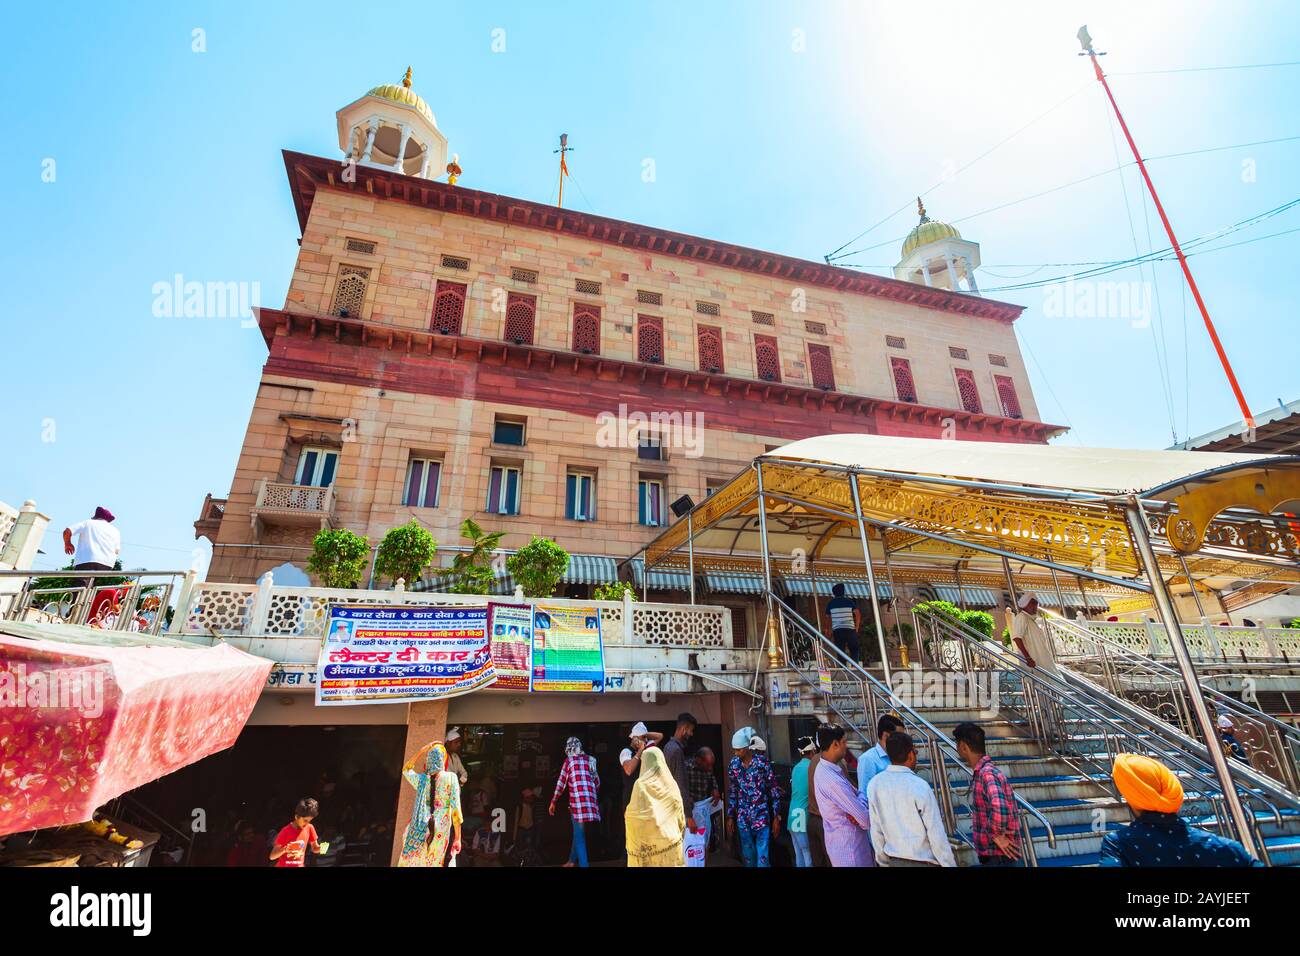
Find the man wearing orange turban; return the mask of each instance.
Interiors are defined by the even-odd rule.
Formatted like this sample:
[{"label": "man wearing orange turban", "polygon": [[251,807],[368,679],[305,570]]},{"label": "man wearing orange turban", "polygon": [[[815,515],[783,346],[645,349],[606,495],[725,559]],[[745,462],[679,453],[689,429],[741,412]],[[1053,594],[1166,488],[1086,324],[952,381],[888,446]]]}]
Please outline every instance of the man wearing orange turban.
[{"label": "man wearing orange turban", "polygon": [[1114,759],[1113,774],[1115,786],[1135,816],[1128,826],[1109,830],[1102,843],[1100,866],[1153,866],[1247,867],[1262,865],[1248,854],[1241,844],[1195,826],[1177,815],[1185,797],[1179,778],[1158,760],[1142,755],[1121,753]]}]

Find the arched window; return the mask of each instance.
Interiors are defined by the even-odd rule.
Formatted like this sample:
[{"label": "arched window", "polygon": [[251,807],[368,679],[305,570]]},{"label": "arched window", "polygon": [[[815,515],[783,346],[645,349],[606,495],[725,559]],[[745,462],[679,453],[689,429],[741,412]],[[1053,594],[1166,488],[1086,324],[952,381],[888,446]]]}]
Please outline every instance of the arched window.
[{"label": "arched window", "polygon": [[1010,376],[995,375],[994,379],[1003,417],[1015,419],[1022,419],[1023,415],[1014,384]]},{"label": "arched window", "polygon": [[832,354],[829,346],[817,344],[808,344],[810,373],[814,387],[829,391],[835,389],[834,371]]},{"label": "arched window", "polygon": [[532,345],[534,341],[536,302],[535,297],[512,292],[507,297],[504,340],[520,344]]},{"label": "arched window", "polygon": [[699,366],[701,370],[712,373],[721,373],[725,371],[722,334],[720,328],[707,326],[700,326],[697,331],[697,342]]},{"label": "arched window", "polygon": [[460,334],[464,312],[467,289],[466,284],[439,280],[436,285],[431,323],[431,331],[456,335]]},{"label": "arched window", "polygon": [[781,382],[780,364],[778,347],[776,338],[772,336],[755,335],[755,353],[756,371],[759,378],[766,381]]},{"label": "arched window", "polygon": [[964,411],[975,413],[982,413],[982,407],[977,388],[973,371],[969,369],[956,368],[954,372],[961,406]]},{"label": "arched window", "polygon": [[664,359],[664,331],[662,318],[652,316],[638,315],[637,330],[637,358],[639,362],[656,363],[662,363]]},{"label": "arched window", "polygon": [[573,350],[587,354],[600,354],[600,334],[601,310],[599,306],[575,303],[573,310]]},{"label": "arched window", "polygon": [[342,265],[339,270],[332,307],[331,314],[344,317],[361,318],[371,269],[356,266]]},{"label": "arched window", "polygon": [[900,402],[916,403],[918,400],[909,360],[893,356],[890,361],[895,384],[897,397]]}]

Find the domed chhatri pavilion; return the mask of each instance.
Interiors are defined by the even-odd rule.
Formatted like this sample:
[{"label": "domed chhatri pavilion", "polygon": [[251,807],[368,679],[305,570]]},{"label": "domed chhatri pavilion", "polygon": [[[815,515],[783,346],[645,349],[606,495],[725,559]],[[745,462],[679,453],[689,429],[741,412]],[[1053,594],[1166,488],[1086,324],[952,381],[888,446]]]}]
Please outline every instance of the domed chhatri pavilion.
[{"label": "domed chhatri pavilion", "polygon": [[894,268],[895,278],[947,290],[979,294],[973,271],[980,265],[980,249],[978,243],[962,239],[960,232],[950,224],[931,219],[927,214],[923,203],[918,196],[917,203],[920,220],[906,238],[902,246],[900,260]]},{"label": "domed chhatri pavilion", "polygon": [[447,161],[447,139],[438,128],[434,114],[424,99],[412,89],[412,72],[409,66],[400,84],[387,84],[374,87],[363,96],[336,112],[339,146],[346,158],[361,165],[390,170],[401,174],[428,179],[438,179],[444,172]]}]

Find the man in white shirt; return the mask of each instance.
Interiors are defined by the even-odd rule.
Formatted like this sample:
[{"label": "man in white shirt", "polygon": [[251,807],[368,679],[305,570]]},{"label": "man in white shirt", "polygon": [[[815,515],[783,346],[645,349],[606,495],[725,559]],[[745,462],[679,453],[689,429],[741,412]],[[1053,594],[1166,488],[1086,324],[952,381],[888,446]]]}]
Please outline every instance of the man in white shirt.
[{"label": "man in white shirt", "polygon": [[[64,529],[63,538],[65,554],[74,556],[73,566],[74,570],[113,570],[120,554],[121,540],[120,533],[112,526],[115,516],[103,506],[97,508],[92,518]],[[74,546],[73,537],[77,540]]]},{"label": "man in white shirt", "polygon": [[463,788],[468,781],[469,776],[460,755],[462,744],[462,737],[458,727],[452,727],[446,734],[444,745],[448,753],[447,770],[457,774],[460,784]]},{"label": "man in white shirt", "polygon": [[902,730],[889,735],[885,747],[891,763],[886,770],[874,776],[867,785],[871,841],[877,866],[894,867],[937,866],[956,867],[956,861],[945,830],[938,802],[929,784],[913,772],[918,756],[911,736]]},{"label": "man in white shirt", "polygon": [[1058,673],[1053,642],[1041,623],[1037,613],[1039,605],[1036,596],[1033,592],[1024,592],[1019,598],[1017,605],[1019,609],[1012,622],[1011,635],[1013,645],[1029,665],[1054,675]]}]

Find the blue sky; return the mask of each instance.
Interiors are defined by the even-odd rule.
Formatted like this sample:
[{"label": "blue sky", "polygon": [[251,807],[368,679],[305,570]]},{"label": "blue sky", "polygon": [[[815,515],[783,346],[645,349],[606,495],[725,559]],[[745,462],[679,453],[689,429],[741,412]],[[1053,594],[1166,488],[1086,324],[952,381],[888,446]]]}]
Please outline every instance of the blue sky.
[{"label": "blue sky", "polygon": [[[299,238],[279,150],[338,155],[333,112],[380,82],[397,82],[408,64],[465,170],[462,185],[543,201],[554,198],[554,139],[567,131],[575,148],[567,206],[816,260],[926,192],[928,211],[982,244],[984,290],[1076,271],[1047,263],[1113,261],[1167,245],[1133,168],[1107,173],[1129,157],[1073,34],[1087,22],[1140,147],[1151,156],[1300,136],[1296,67],[1130,75],[1136,72],[1300,60],[1300,22],[1289,4],[971,3],[408,3],[392,0],[378,7],[347,3],[24,4],[8,13],[8,36],[22,38],[0,62],[11,139],[0,155],[0,190],[7,227],[0,235],[10,306],[2,329],[5,408],[0,416],[0,501],[34,500],[54,520],[39,567],[59,563],[57,531],[104,503],[118,513],[127,567],[188,567],[195,556],[191,526],[206,492],[227,493],[265,351],[260,335],[232,319],[155,318],[153,286],[181,273],[187,280],[260,283],[263,304],[282,305]],[[1028,306],[1018,328],[1043,418],[1074,427],[1065,443],[1159,448],[1239,419],[1235,403],[1173,261],[1107,276],[1152,290],[1149,325],[1132,316],[1077,318],[1055,316],[1043,289],[989,293]],[[1192,265],[1253,410],[1300,397],[1294,334],[1295,233],[1193,257]],[[1300,140],[1154,160],[1150,169],[1181,239],[1204,235],[1297,198]],[[916,216],[910,207],[863,236],[849,261],[884,273]],[[1209,246],[1300,228],[1295,209]],[[970,215],[1093,175],[1087,182],[967,220]],[[207,50],[194,53],[193,30],[202,29]],[[654,182],[643,181],[644,160],[654,160]]]}]

